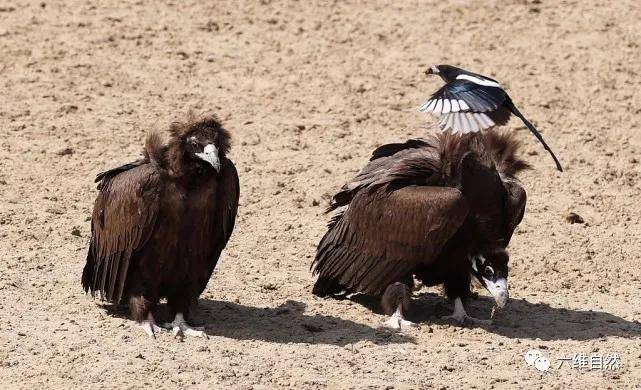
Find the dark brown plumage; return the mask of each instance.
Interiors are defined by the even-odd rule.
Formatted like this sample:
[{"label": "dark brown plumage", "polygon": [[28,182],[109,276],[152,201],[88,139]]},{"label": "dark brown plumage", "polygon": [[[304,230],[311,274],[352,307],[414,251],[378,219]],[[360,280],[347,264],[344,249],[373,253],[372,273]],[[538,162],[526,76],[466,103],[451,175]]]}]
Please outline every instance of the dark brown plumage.
[{"label": "dark brown plumage", "polygon": [[188,122],[172,124],[169,129],[169,140],[165,144],[159,134],[153,133],[148,136],[144,149],[143,158],[97,175],[99,193],[95,202],[91,225],[92,236],[82,277],[83,289],[107,301],[117,303],[128,300],[133,318],[144,326],[146,332],[153,336],[155,325],[151,312],[161,298],[167,298],[169,308],[178,315],[172,326],[176,332],[189,329],[182,316],[189,316],[189,309],[203,291],[234,228],[239,196],[239,179],[234,165],[226,156],[230,148],[230,135],[214,116],[197,119],[190,116]]},{"label": "dark brown plumage", "polygon": [[[423,140],[411,140],[404,143],[383,145],[374,151],[371,160],[355,178],[343,186],[331,201],[330,210],[336,210],[320,243],[312,267],[318,278],[313,289],[314,294],[323,296],[345,292],[360,292],[375,296],[383,296],[383,302],[387,309],[395,304],[401,314],[408,301],[398,291],[409,294],[410,289],[388,288],[398,282],[412,286],[414,276],[427,285],[444,284],[446,294],[451,298],[465,300],[470,292],[470,274],[474,274],[488,289],[501,278],[507,279],[507,256],[504,251],[516,227],[523,217],[526,199],[525,192],[513,175],[529,166],[516,156],[518,144],[512,135],[490,131],[459,136],[446,133]],[[507,284],[504,292],[500,300],[500,304],[507,300]]]}]

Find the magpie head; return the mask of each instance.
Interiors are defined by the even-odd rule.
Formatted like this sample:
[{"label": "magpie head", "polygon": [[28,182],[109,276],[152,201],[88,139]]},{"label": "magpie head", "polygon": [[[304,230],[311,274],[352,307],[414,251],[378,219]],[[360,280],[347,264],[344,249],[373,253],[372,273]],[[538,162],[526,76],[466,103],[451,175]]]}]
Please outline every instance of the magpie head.
[{"label": "magpie head", "polygon": [[434,66],[430,66],[425,72],[426,76],[427,75],[439,74],[440,73],[439,66],[440,65],[432,65]]},{"label": "magpie head", "polygon": [[425,71],[425,75],[437,75],[441,77],[445,82],[449,82],[455,80],[457,76],[464,72],[462,69],[449,65],[434,65],[430,67]]}]

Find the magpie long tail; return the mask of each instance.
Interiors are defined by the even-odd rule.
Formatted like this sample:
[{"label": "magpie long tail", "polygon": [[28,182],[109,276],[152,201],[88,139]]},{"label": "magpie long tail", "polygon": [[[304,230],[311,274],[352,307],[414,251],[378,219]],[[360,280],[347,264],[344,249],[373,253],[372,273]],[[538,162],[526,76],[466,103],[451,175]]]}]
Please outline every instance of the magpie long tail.
[{"label": "magpie long tail", "polygon": [[514,115],[521,119],[526,126],[541,143],[544,147],[549,153],[553,159],[556,165],[556,167],[559,171],[563,172],[563,168],[554,153],[544,140],[542,136],[534,126],[526,119],[509,99],[506,103],[507,108],[509,108]]}]

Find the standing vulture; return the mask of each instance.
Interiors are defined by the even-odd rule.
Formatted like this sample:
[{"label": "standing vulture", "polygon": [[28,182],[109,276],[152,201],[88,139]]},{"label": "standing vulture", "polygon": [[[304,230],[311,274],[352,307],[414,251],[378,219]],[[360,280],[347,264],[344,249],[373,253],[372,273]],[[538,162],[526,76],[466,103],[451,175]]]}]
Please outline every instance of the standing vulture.
[{"label": "standing vulture", "polygon": [[496,125],[503,125],[508,122],[512,114],[518,117],[541,143],[550,154],[554,161],[558,170],[562,171],[561,165],[557,158],[538,131],[518,110],[507,93],[496,80],[449,65],[436,65],[429,68],[425,73],[429,75],[436,74],[440,76],[446,84],[432,95],[418,110],[434,114],[441,118],[439,125],[443,131],[451,129],[453,133],[461,133],[478,132],[492,127]]},{"label": "standing vulture", "polygon": [[370,161],[361,172],[331,199],[330,209],[336,211],[328,225],[328,230],[318,246],[312,268],[317,277],[312,293],[319,296],[357,292],[382,297],[382,305],[387,314],[393,314],[387,325],[397,328],[414,325],[402,317],[408,306],[414,278],[429,286],[443,284],[446,295],[454,301],[455,309],[451,317],[461,323],[468,319],[463,304],[470,295],[470,285],[472,276],[492,294],[498,307],[503,307],[508,301],[508,256],[505,250],[516,227],[524,217],[526,194],[514,175],[529,165],[516,156],[519,145],[510,133],[488,132],[460,135],[443,133],[424,140],[414,139],[404,143],[383,145],[374,151]]},{"label": "standing vulture", "polygon": [[158,330],[152,312],[161,298],[166,298],[170,309],[175,315],[174,321],[166,326],[172,328],[175,335],[180,334],[205,337],[203,330],[190,327],[184,318],[189,318],[189,310],[206,287],[222,251],[226,245],[234,228],[239,196],[239,180],[235,166],[226,156],[230,148],[230,135],[214,116],[198,119],[191,118],[185,123],[173,123],[169,129],[169,140],[165,144],[159,134],[153,133],[147,137],[142,159],[98,174],[96,178],[99,191],[92,215],[90,244],[82,277],[82,287],[94,296],[97,292],[102,299],[113,303],[128,302],[131,314],[150,337]]}]

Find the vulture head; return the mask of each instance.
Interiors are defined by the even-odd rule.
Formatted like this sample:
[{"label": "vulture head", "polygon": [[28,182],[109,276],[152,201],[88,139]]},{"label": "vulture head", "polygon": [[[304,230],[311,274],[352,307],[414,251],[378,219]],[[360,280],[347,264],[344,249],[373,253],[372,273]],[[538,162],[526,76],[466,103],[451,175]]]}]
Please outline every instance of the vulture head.
[{"label": "vulture head", "polygon": [[221,161],[226,155],[230,148],[230,136],[215,116],[209,116],[198,120],[190,120],[187,122],[176,122],[171,125],[170,132],[171,138],[169,144],[170,155],[175,162],[180,161],[182,166],[186,164],[195,166],[201,168],[212,169],[219,173],[221,169]]},{"label": "vulture head", "polygon": [[509,257],[506,251],[500,248],[495,248],[497,249],[476,255],[471,258],[472,266],[472,275],[493,297],[498,307],[503,308],[506,304],[509,298],[508,285],[508,265]]}]

